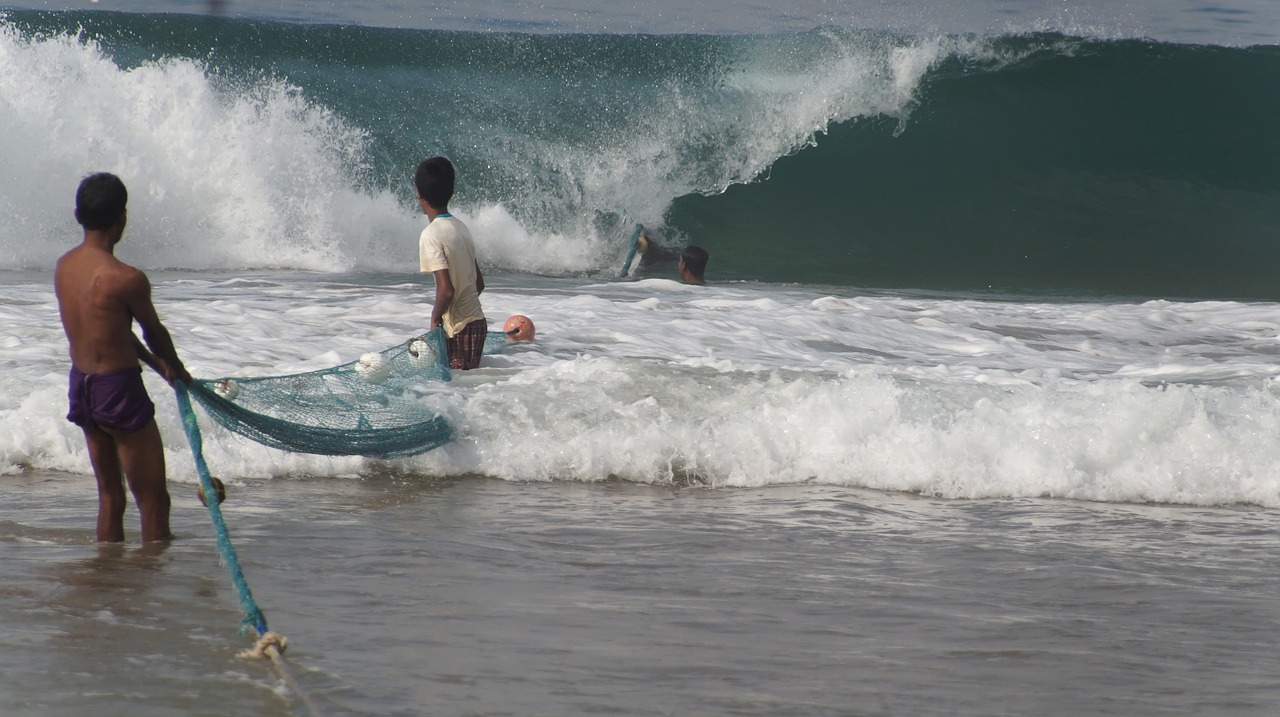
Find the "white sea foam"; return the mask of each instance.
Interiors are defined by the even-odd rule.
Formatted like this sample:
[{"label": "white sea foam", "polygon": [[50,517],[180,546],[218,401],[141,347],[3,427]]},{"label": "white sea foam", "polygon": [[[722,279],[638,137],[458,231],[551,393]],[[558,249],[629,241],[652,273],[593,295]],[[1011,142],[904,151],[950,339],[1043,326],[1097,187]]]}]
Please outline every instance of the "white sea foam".
[{"label": "white sea foam", "polygon": [[7,130],[0,137],[0,163],[17,170],[0,177],[0,198],[10,219],[0,231],[6,269],[47,268],[77,234],[71,210],[76,183],[89,171],[111,171],[121,176],[130,190],[131,251],[134,261],[149,268],[208,268],[281,267],[333,271],[358,268],[402,268],[415,256],[413,240],[423,221],[389,194],[358,191],[355,176],[364,169],[365,134],[323,107],[309,102],[299,89],[282,80],[265,78],[247,89],[220,88],[200,64],[187,60],[163,60],[123,69],[94,42],[70,36],[25,37],[11,26],[0,25],[0,117]]},{"label": "white sea foam", "polygon": [[[369,180],[371,136],[285,78],[269,74],[234,81],[206,63],[178,57],[122,65],[99,42],[82,35],[31,36],[0,20],[0,126],[0,163],[19,169],[0,178],[0,203],[9,219],[0,228],[0,268],[45,270],[78,234],[71,212],[76,183],[90,171],[114,171],[130,189],[130,241],[121,249],[125,258],[148,269],[296,269],[320,271],[404,271],[416,266],[416,237],[425,220],[393,190],[366,186],[410,179]],[[633,220],[660,226],[670,202],[684,194],[714,192],[760,177],[780,157],[802,148],[833,123],[865,116],[908,116],[918,83],[931,65],[957,49],[956,41],[891,39],[835,33],[763,39],[727,53],[722,66],[648,87],[633,101],[639,108],[589,135],[561,125],[579,120],[552,114],[516,132],[511,142],[490,141],[470,149],[472,161],[496,166],[509,193],[454,208],[480,237],[484,263],[498,269],[555,275],[597,272],[617,266],[620,236]],[[623,229],[596,225],[603,214],[621,217]]]},{"label": "white sea foam", "polygon": [[[460,376],[431,400],[459,429],[454,444],[400,463],[409,470],[440,475],[479,473],[506,479],[674,481],[740,486],[816,481],[958,497],[1051,495],[1096,500],[1278,504],[1275,359],[1280,353],[1274,305],[1230,303],[1055,303],[822,294],[807,290],[739,285],[692,288],[664,278],[615,284],[505,278],[498,271],[483,299],[493,323],[520,312],[538,323],[538,342],[486,360],[486,370]],[[10,219],[0,230],[2,268],[46,270],[79,237],[69,209],[75,182],[87,169],[112,169],[134,191],[122,258],[145,267],[414,271],[421,217],[391,194],[358,189],[366,136],[283,80],[267,77],[242,88],[219,82],[196,61],[168,60],[122,69],[94,43],[67,36],[32,38],[0,25],[0,94],[0,162],[28,169],[0,177],[0,200]],[[627,146],[605,155],[584,144],[525,148],[554,158],[579,207],[614,207],[631,217],[659,216],[673,196],[748,181],[835,121],[871,114],[909,117],[913,94],[927,68],[959,47],[925,39],[904,44],[833,33],[826,47],[782,37],[747,45],[756,53],[727,61],[720,96],[684,96],[677,87],[663,100],[688,110],[640,114]],[[430,284],[416,277],[358,276],[156,276],[157,300],[193,373],[201,377],[270,375],[324,368],[406,340],[423,330]],[[66,349],[47,275],[10,274],[0,282],[0,474],[35,469],[88,471],[80,431],[65,421]],[[612,265],[618,248],[582,225],[540,232],[524,227],[503,204],[459,208],[478,235],[484,266],[535,273],[591,273]],[[227,480],[300,474],[357,475],[371,467],[366,459],[305,456],[269,450],[208,425],[207,458]],[[159,379],[149,375],[176,480],[195,480],[172,401]]]},{"label": "white sea foam", "polygon": [[[815,482],[928,493],[947,497],[1052,496],[1104,501],[1280,504],[1280,483],[1272,468],[1280,458],[1280,405],[1274,360],[1280,351],[1275,305],[1232,303],[1047,303],[829,294],[745,285],[694,288],[663,279],[601,284],[540,279],[535,288],[497,276],[484,300],[492,324],[521,312],[538,324],[538,341],[486,359],[484,370],[459,375],[431,400],[458,428],[454,444],[396,464],[427,475],[483,474],[510,480],[688,481],[720,487]],[[279,374],[326,367],[405,340],[420,330],[427,314],[425,285],[415,280],[289,276],[248,279],[157,278],[157,301],[193,374],[202,377]],[[79,430],[65,421],[65,346],[47,279],[10,276],[0,287],[0,322],[7,349],[0,361],[0,471],[24,468],[89,471]],[[352,476],[370,470],[376,461],[291,454],[262,447],[206,423],[206,457],[216,474],[230,481],[302,474]],[[167,386],[148,374],[175,481],[196,480]]]}]

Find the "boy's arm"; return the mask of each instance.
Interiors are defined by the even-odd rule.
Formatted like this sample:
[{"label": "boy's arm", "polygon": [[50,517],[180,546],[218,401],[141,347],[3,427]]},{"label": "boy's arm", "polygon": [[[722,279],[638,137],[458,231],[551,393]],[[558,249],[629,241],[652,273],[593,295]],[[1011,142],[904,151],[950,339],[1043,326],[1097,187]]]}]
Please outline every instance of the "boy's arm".
[{"label": "boy's arm", "polygon": [[485,286],[483,276],[477,261],[475,264],[476,282],[477,295],[483,293]]},{"label": "boy's arm", "polygon": [[140,359],[158,372],[171,383],[176,379],[188,384],[192,379],[178,357],[170,335],[160,320],[151,299],[151,288],[148,278],[140,271],[135,270],[137,274],[127,282],[123,296],[125,303],[133,317],[142,328],[143,340],[150,351],[139,355]]},{"label": "boy's arm", "polygon": [[441,269],[433,272],[435,284],[435,298],[432,310],[429,329],[434,329],[442,323],[442,317],[452,303],[454,296],[454,291],[450,274],[448,269]]},{"label": "boy's arm", "polygon": [[140,360],[148,366],[155,370],[162,375],[164,375],[162,368],[161,360],[153,354],[137,336],[131,331],[130,333],[132,337],[135,350]]}]

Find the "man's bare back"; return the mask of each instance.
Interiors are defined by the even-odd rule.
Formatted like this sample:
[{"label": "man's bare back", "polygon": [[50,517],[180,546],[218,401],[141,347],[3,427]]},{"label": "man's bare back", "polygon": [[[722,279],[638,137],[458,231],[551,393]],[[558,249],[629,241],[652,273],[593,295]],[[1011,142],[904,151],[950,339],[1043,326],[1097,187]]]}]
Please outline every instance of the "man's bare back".
[{"label": "man's bare back", "polygon": [[134,339],[132,325],[135,315],[130,305],[149,304],[150,286],[144,273],[121,262],[110,252],[86,243],[71,250],[59,260],[55,274],[55,287],[64,328],[70,344],[70,353],[73,364],[85,374],[108,373],[138,366],[140,358]]},{"label": "man's bare back", "polygon": [[[84,178],[76,195],[76,219],[84,228],[83,242],[58,260],[54,280],[61,318],[70,346],[71,361],[68,419],[82,427],[99,490],[98,541],[123,541],[123,516],[127,502],[123,486],[126,480],[140,511],[143,541],[171,539],[163,447],[154,416],[155,408],[143,385],[139,362],[146,363],[171,382],[191,380],[152,304],[150,283],[143,272],[118,260],[113,252],[125,228],[127,192],[119,178],[109,174],[97,174]],[[144,344],[133,332],[134,320],[142,327]]]}]

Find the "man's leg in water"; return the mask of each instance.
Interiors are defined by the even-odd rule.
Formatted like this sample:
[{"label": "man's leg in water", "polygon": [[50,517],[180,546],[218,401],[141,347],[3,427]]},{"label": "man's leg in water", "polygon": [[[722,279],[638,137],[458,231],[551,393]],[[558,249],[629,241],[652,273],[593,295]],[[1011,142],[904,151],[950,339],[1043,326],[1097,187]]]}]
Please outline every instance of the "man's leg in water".
[{"label": "man's leg in water", "polygon": [[124,540],[123,517],[126,505],[126,498],[121,467],[114,439],[100,428],[94,427],[83,427],[91,462],[98,485],[99,507],[97,526],[97,540],[101,542],[120,542]]},{"label": "man's leg in water", "polygon": [[113,429],[104,429],[114,438],[120,463],[139,509],[143,541],[167,540],[172,538],[169,521],[170,501],[166,480],[166,469],[161,438],[156,422],[153,418],[142,428],[131,433],[126,433]]}]

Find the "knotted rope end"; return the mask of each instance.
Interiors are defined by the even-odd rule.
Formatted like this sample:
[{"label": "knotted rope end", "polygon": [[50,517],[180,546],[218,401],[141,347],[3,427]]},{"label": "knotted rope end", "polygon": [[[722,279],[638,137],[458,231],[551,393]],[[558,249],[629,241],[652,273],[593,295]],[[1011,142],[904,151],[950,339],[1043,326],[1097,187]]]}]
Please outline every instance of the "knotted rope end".
[{"label": "knotted rope end", "polygon": [[[288,640],[282,635],[270,631],[263,634],[253,649],[239,653],[238,657],[249,659],[273,659],[283,654],[287,648]],[[275,655],[270,654],[271,649],[275,649]]]}]

